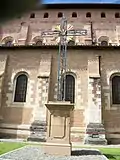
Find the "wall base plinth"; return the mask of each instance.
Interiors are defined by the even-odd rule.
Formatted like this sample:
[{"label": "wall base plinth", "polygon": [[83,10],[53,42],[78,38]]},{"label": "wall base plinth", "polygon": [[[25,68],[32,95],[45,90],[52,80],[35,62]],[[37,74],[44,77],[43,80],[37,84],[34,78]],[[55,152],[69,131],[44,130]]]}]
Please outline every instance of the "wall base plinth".
[{"label": "wall base plinth", "polygon": [[106,145],[107,144],[107,140],[105,138],[105,130],[103,126],[103,124],[99,123],[89,123],[87,126],[85,140],[85,144],[93,144],[98,145],[96,144],[101,145]]},{"label": "wall base plinth", "polygon": [[30,134],[28,138],[26,139],[29,141],[30,141],[45,142],[46,140],[46,122],[36,121],[32,123],[30,129]]}]

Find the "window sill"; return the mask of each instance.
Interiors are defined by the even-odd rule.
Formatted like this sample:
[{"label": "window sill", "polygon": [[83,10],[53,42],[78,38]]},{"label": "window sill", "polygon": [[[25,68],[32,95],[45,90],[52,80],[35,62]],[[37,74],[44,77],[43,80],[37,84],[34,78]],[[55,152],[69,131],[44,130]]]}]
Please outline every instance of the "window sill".
[{"label": "window sill", "polygon": [[12,102],[12,104],[21,104],[22,105],[27,103],[25,102]]},{"label": "window sill", "polygon": [[19,107],[26,108],[27,107],[26,102],[12,102],[10,106],[11,107]]},{"label": "window sill", "polygon": [[110,109],[113,110],[120,110],[120,104],[112,104]]}]

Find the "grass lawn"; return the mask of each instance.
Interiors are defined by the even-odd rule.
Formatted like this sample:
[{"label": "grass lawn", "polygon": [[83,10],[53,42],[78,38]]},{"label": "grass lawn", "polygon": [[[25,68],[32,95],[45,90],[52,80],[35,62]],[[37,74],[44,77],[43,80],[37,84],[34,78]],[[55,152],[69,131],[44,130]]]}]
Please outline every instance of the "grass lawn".
[{"label": "grass lawn", "polygon": [[11,151],[18,148],[25,146],[27,144],[22,143],[18,143],[8,142],[0,142],[0,155],[5,153],[9,151]]},{"label": "grass lawn", "polygon": [[110,160],[120,160],[120,148],[96,148],[99,149],[101,152],[102,153]]},{"label": "grass lawn", "polygon": [[99,151],[104,155],[110,160],[120,160],[120,148],[116,148],[110,147],[111,148],[105,147],[98,147],[90,146],[92,147],[82,146],[77,147],[79,146],[75,146],[75,148],[80,148],[78,147],[83,148],[88,148],[101,150]]},{"label": "grass lawn", "polygon": [[[103,148],[99,147],[93,147],[95,146],[91,147],[79,146],[81,148],[92,148],[99,149],[101,152],[102,153],[110,160],[120,160],[120,148],[111,148],[101,147]],[[25,143],[21,143],[9,142],[0,142],[0,155],[13,150],[19,148],[20,148],[26,145],[35,145],[40,146],[40,144]]]}]

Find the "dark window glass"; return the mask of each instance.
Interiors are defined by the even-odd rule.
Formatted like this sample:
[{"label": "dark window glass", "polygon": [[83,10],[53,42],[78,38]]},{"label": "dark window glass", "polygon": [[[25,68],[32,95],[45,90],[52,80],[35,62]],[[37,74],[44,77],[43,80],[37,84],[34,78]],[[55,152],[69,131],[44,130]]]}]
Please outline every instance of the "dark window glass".
[{"label": "dark window glass", "polygon": [[107,46],[108,44],[108,42],[106,41],[102,41],[101,44],[101,46]]},{"label": "dark window glass", "polygon": [[58,13],[58,18],[59,18],[63,17],[63,13],[61,12]]},{"label": "dark window glass", "polygon": [[37,46],[41,46],[42,45],[42,41],[40,40],[38,40],[35,45]]},{"label": "dark window glass", "polygon": [[106,16],[104,12],[101,13],[101,18],[105,18]]},{"label": "dark window glass", "polygon": [[14,102],[26,102],[26,97],[27,85],[28,79],[26,75],[22,74],[23,75],[19,75],[16,80],[16,84],[15,93]]},{"label": "dark window glass", "polygon": [[68,46],[72,46],[76,44],[75,43],[73,40],[71,40],[68,42]]},{"label": "dark window glass", "polygon": [[48,13],[44,13],[44,18],[48,18],[49,16],[49,14]]},{"label": "dark window glass", "polygon": [[120,104],[120,76],[114,76],[112,79],[112,103],[115,104]]},{"label": "dark window glass", "polygon": [[[65,88],[65,101],[71,101],[69,102],[74,103],[75,95],[75,80],[73,76],[71,75],[66,75],[66,81],[65,85],[66,83]],[[64,90],[63,90],[62,99],[64,96]],[[63,85],[63,89],[64,89],[64,83]]]},{"label": "dark window glass", "polygon": [[30,18],[35,18],[35,13],[32,13],[30,16]]},{"label": "dark window glass", "polygon": [[8,47],[13,45],[12,42],[14,42],[10,40],[6,42],[5,41],[5,46],[9,46]]},{"label": "dark window glass", "polygon": [[119,13],[115,13],[115,18],[120,18],[120,14]]},{"label": "dark window glass", "polygon": [[72,17],[77,17],[77,13],[75,12],[73,12],[72,15]]},{"label": "dark window glass", "polygon": [[89,11],[87,14],[86,12],[86,17],[91,17],[91,13]]}]

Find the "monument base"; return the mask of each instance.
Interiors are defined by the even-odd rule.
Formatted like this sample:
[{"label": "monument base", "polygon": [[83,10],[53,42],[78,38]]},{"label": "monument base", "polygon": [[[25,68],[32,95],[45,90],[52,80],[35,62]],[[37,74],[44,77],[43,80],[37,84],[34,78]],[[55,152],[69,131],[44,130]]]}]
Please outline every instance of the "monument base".
[{"label": "monument base", "polygon": [[56,155],[63,156],[70,156],[71,154],[72,146],[70,142],[70,121],[71,111],[73,110],[74,106],[74,104],[72,104],[69,102],[63,102],[57,101],[59,102],[50,102],[46,104],[47,110],[47,142],[45,143],[44,150],[46,154]]},{"label": "monument base", "polygon": [[102,145],[107,145],[107,140],[105,138],[105,130],[103,126],[103,124],[99,123],[89,123],[87,126],[86,132],[85,143],[85,144],[89,144]]},{"label": "monument base", "polygon": [[71,154],[72,149],[72,145],[70,144],[66,144],[52,143],[45,143],[44,149],[46,154],[54,155],[65,156],[70,156]]}]

